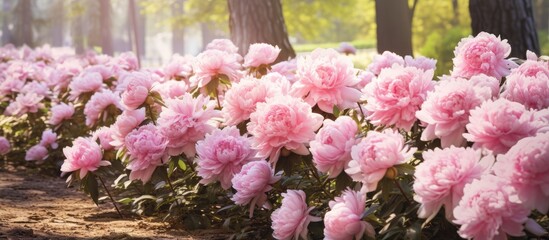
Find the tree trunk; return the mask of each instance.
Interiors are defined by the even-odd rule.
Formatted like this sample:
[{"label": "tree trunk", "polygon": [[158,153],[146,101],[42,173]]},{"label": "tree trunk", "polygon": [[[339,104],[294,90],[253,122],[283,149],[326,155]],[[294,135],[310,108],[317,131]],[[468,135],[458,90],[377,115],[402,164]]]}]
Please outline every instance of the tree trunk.
[{"label": "tree trunk", "polygon": [[52,8],[52,12],[49,14],[52,14],[51,19],[52,17],[51,36],[52,46],[56,46],[58,47],[63,46],[64,36],[64,1],[59,1],[59,0],[54,3],[54,5]]},{"label": "tree trunk", "polygon": [[2,45],[4,45],[9,43],[13,43],[13,34],[9,28],[9,21],[10,23],[9,15],[8,13],[12,11],[12,6],[10,1],[3,1],[2,8],[3,13],[2,16],[2,34],[1,38],[2,40]]},{"label": "tree trunk", "polygon": [[457,0],[452,0],[452,5],[453,13],[452,24],[455,26],[459,25],[459,1]]},{"label": "tree trunk", "polygon": [[386,51],[391,51],[402,56],[407,55],[413,55],[412,46],[411,22],[410,11],[407,0],[376,0],[376,12],[377,34],[377,48],[379,53]]},{"label": "tree trunk", "polygon": [[533,17],[532,0],[470,0],[469,7],[471,18],[472,33],[475,35],[482,31],[488,32],[499,36],[503,39],[507,39],[512,48],[510,56],[525,59],[527,50],[532,51],[539,55],[540,49],[535,22]]},{"label": "tree trunk", "polygon": [[181,22],[179,21],[178,20],[184,13],[184,0],[177,0],[171,5],[172,17],[177,20],[171,22],[173,23],[172,24],[172,53],[178,53],[183,54],[184,52],[184,29]]},{"label": "tree trunk", "polygon": [[281,50],[276,62],[283,61],[296,56],[294,51],[289,41],[283,15],[281,1],[279,0],[228,0],[228,4],[230,16],[229,24],[232,40],[239,49],[239,53],[243,55],[247,53],[250,44],[257,43],[267,43],[273,45],[277,45]]},{"label": "tree trunk", "polygon": [[31,0],[19,0],[15,9],[14,14],[16,18],[16,21],[14,29],[15,33],[15,38],[14,45],[19,46],[26,45],[30,47],[34,47],[33,40],[33,29],[32,22],[33,24],[32,4]]},{"label": "tree trunk", "polygon": [[112,56],[113,54],[113,47],[112,30],[112,26],[111,15],[112,9],[110,0],[100,0],[99,5],[100,3],[100,27],[101,41],[102,53]]}]

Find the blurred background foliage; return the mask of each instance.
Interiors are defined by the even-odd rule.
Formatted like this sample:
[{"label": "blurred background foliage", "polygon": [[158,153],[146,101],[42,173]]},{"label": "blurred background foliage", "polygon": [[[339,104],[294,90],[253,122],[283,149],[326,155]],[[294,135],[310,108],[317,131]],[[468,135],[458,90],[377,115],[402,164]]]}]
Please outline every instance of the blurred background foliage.
[{"label": "blurred background foliage", "polygon": [[[0,13],[1,34],[2,44],[11,43],[21,45],[14,38],[18,29],[24,29],[25,25],[32,24],[32,42],[27,45],[36,46],[44,44],[75,48],[78,53],[88,49],[101,50],[100,32],[102,28],[99,21],[102,15],[99,2],[105,1],[110,4],[111,28],[114,53],[118,53],[132,50],[132,39],[138,38],[140,54],[146,65],[156,66],[168,60],[172,53],[196,55],[211,40],[217,38],[230,38],[228,24],[229,14],[227,0],[107,0],[95,1],[73,0],[3,0]],[[335,48],[342,42],[350,42],[360,51],[353,59],[357,67],[366,67],[375,52],[376,38],[375,0],[282,0],[285,21],[291,42],[297,53],[308,52],[318,47]],[[437,76],[447,72],[450,68],[454,48],[460,39],[471,34],[468,4],[469,0],[409,0],[409,5],[417,3],[412,20],[412,41],[414,55],[421,55],[437,59]],[[549,54],[549,0],[533,0],[536,22],[542,53]],[[138,36],[131,36],[131,17],[132,11],[137,15]],[[25,13],[23,2],[30,2],[31,19]],[[130,1],[135,1],[135,8],[131,9]]]}]

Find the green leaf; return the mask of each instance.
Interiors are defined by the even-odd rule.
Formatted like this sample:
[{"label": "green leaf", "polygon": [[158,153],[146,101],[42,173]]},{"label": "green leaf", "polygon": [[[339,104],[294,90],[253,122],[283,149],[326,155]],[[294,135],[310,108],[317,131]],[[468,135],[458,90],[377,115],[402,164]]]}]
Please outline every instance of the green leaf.
[{"label": "green leaf", "polygon": [[97,206],[99,201],[98,199],[99,197],[99,192],[97,180],[96,176],[90,173],[85,179],[83,182],[84,186],[84,191],[89,194],[92,199]]},{"label": "green leaf", "polygon": [[175,162],[172,160],[169,161],[167,176],[170,177],[171,175],[175,170]]},{"label": "green leaf", "polygon": [[336,178],[336,186],[335,190],[338,195],[344,190],[351,185],[352,181],[351,177],[346,174],[345,172],[341,172]]},{"label": "green leaf", "polygon": [[341,112],[339,108],[338,109],[337,105],[334,105],[333,108],[333,114],[336,118],[340,116]]},{"label": "green leaf", "polygon": [[187,169],[187,166],[183,159],[180,158],[178,161],[178,165],[181,170],[184,171]]},{"label": "green leaf", "polygon": [[117,201],[118,202],[124,204],[128,204],[132,202],[134,200],[131,198],[123,198]]},{"label": "green leaf", "polygon": [[157,198],[151,195],[143,195],[137,198],[133,199],[133,203],[135,204],[145,200],[150,200],[155,201],[156,199]]}]

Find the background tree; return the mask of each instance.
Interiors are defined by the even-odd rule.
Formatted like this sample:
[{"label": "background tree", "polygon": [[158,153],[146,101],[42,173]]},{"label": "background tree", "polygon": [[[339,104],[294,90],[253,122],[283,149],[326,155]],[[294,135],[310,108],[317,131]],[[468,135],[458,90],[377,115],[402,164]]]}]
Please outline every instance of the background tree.
[{"label": "background tree", "polygon": [[500,35],[502,39],[507,39],[512,48],[510,56],[525,59],[527,49],[540,55],[540,47],[533,14],[533,7],[532,0],[470,0],[469,7],[471,19],[471,25],[473,34],[475,35],[482,31],[488,32],[496,35]]},{"label": "background tree", "polygon": [[255,43],[267,43],[278,46],[281,50],[277,62],[292,58],[296,55],[289,41],[282,10],[282,6],[280,0],[251,0],[247,1],[237,0],[228,0],[229,14],[229,26],[232,40],[239,49],[240,54],[245,55],[247,52],[250,44]]},{"label": "background tree", "polygon": [[112,26],[112,21],[111,16],[112,8],[110,0],[100,0],[99,2],[100,22],[99,27],[100,25],[101,43],[102,53],[112,55],[114,51],[113,49]]},{"label": "background tree", "polygon": [[15,7],[13,15],[15,18],[15,25],[13,29],[14,33],[14,37],[13,41],[14,45],[19,46],[26,45],[30,47],[34,47],[33,36],[33,27],[32,0],[19,0]]},{"label": "background tree", "polygon": [[410,10],[407,0],[376,0],[376,12],[377,34],[377,48],[379,53],[386,51],[391,51],[403,56],[406,55],[413,55],[412,46],[412,22],[411,22],[416,1],[414,1],[414,6]]},{"label": "background tree", "polygon": [[184,51],[185,46],[184,41],[185,41],[184,37],[185,33],[184,30],[184,26],[180,20],[180,15],[181,17],[184,13],[184,0],[175,0],[171,7],[172,17],[174,20],[171,25],[172,25],[172,49],[173,53],[183,53]]}]

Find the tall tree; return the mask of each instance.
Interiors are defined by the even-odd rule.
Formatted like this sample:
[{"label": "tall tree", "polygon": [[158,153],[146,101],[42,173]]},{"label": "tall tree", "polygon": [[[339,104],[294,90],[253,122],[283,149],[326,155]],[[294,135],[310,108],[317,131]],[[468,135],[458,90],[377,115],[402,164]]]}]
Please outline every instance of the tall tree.
[{"label": "tall tree", "polygon": [[101,43],[102,53],[110,55],[113,55],[113,49],[112,26],[112,21],[111,16],[112,8],[110,0],[99,0],[100,10],[100,27]]},{"label": "tall tree", "polygon": [[2,42],[2,45],[6,44],[14,42],[13,41],[13,34],[9,27],[9,14],[7,13],[11,12],[11,10],[12,6],[10,1],[3,1],[2,8],[2,13],[3,11],[2,18],[2,34],[1,38]]},{"label": "tall tree", "polygon": [[524,59],[526,56],[526,49],[534,52],[540,55],[540,47],[533,14],[532,4],[532,0],[470,0],[469,5],[469,9],[471,17],[471,23],[473,34],[475,35],[482,31],[488,32],[500,36],[504,39],[507,39],[512,48],[510,56]]},{"label": "tall tree", "polygon": [[66,1],[64,1],[60,0],[56,1],[52,4],[50,15],[51,13],[51,42],[52,46],[61,46],[63,45],[64,37],[64,26],[65,22],[64,15],[65,15],[64,10],[64,2]]},{"label": "tall tree", "polygon": [[184,0],[175,0],[171,7],[173,21],[171,22],[172,26],[172,53],[184,53],[184,28],[182,22],[178,21],[184,13]]},{"label": "tall tree", "polygon": [[285,60],[295,57],[295,53],[289,41],[280,0],[228,0],[229,16],[229,26],[232,40],[239,49],[240,54],[246,54],[251,43],[266,43],[278,46],[281,50],[277,62]]},{"label": "tall tree", "polygon": [[376,0],[376,12],[377,34],[377,48],[379,53],[386,51],[391,51],[401,55],[412,55],[413,53],[412,49],[411,12],[409,8],[407,0]]},{"label": "tall tree", "polygon": [[19,0],[15,8],[14,13],[15,19],[14,36],[15,38],[13,42],[16,46],[26,45],[30,47],[34,47],[33,40],[33,27],[32,0]]}]

